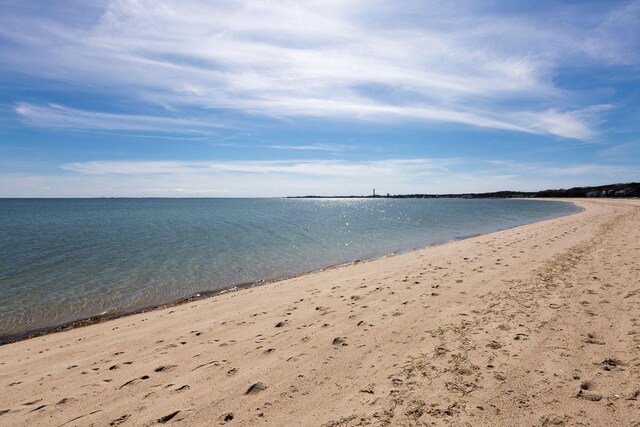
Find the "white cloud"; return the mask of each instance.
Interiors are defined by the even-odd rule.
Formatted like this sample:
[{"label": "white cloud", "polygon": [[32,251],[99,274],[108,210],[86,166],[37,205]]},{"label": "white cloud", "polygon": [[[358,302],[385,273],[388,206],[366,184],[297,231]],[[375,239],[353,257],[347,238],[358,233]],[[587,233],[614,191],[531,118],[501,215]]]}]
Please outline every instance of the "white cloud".
[{"label": "white cloud", "polygon": [[632,175],[638,171],[631,167],[616,165],[590,164],[582,164],[578,165],[550,167],[542,168],[541,171],[544,175],[551,176],[579,176],[583,177],[594,176],[599,176],[604,178],[608,177],[610,182],[616,182],[615,180],[617,176],[623,175],[634,176]]},{"label": "white cloud", "polygon": [[153,174],[168,174],[191,173],[206,172],[209,167],[208,163],[192,162],[168,161],[93,161],[89,162],[75,162],[62,165],[62,169],[73,172],[85,174],[113,174],[130,175]]},{"label": "white cloud", "polygon": [[311,144],[307,145],[270,145],[266,147],[268,148],[282,150],[307,151],[322,151],[335,152],[344,150],[346,147],[342,145],[324,144]]},{"label": "white cloud", "polygon": [[191,119],[125,114],[106,113],[73,109],[54,104],[42,105],[34,105],[26,103],[20,103],[15,106],[15,111],[22,119],[31,124],[53,128],[65,128],[82,130],[153,131],[185,133],[191,134],[196,133],[211,132],[215,129],[221,127],[212,123]]},{"label": "white cloud", "polygon": [[605,164],[585,163],[558,165],[554,163],[527,163],[512,161],[500,161],[490,160],[484,162],[497,167],[504,173],[511,173],[517,176],[528,177],[540,177],[551,178],[560,182],[565,178],[577,177],[581,179],[583,183],[576,179],[574,186],[587,185],[592,185],[599,182],[601,184],[616,182],[627,182],[637,179],[637,168],[626,164]]},{"label": "white cloud", "polygon": [[[445,176],[450,168],[460,163],[460,159],[389,159],[373,161],[296,160],[284,161],[174,161],[152,162],[110,161],[78,162],[63,164],[62,168],[68,172],[61,176],[37,177],[24,175],[21,179],[5,177],[3,181],[13,183],[0,193],[23,191],[15,194],[34,194],[50,177],[51,196],[168,196],[228,196],[233,197],[305,195],[310,194],[368,194],[374,186],[382,192],[416,191]],[[216,193],[212,190],[225,190]],[[27,184],[32,190],[26,189]]]},{"label": "white cloud", "polygon": [[533,113],[515,113],[511,115],[516,121],[522,123],[533,131],[541,131],[576,139],[587,140],[591,139],[595,136],[594,123],[599,122],[598,118],[599,114],[612,108],[610,105],[595,105],[584,109],[573,111],[559,111],[556,109],[551,109],[543,112]]},{"label": "white cloud", "polygon": [[425,159],[392,159],[369,161],[294,160],[288,161],[175,161],[153,162],[103,161],[69,163],[64,165],[65,174],[0,174],[0,197],[149,197],[262,197],[298,195],[355,195],[370,194],[373,187],[379,194],[442,193],[456,193],[513,190],[531,191],[552,188],[566,188],[574,186],[606,184],[612,182],[630,182],[637,178],[637,168],[627,165],[601,165],[589,163],[564,165],[553,163],[522,163],[511,161],[485,161],[471,158]]},{"label": "white cloud", "polygon": [[202,161],[105,161],[75,162],[62,165],[62,169],[73,172],[91,175],[147,175],[156,174],[167,175],[196,174],[252,174],[256,175],[275,174],[326,177],[350,177],[365,176],[369,179],[375,176],[401,176],[411,174],[422,175],[432,173],[436,171],[446,171],[447,166],[459,163],[457,159],[386,159],[388,160],[354,162],[330,160],[251,161],[206,162]]},{"label": "white cloud", "polygon": [[179,196],[184,195],[219,195],[222,193],[227,193],[230,191],[227,189],[200,189],[170,188],[152,188],[148,189],[143,189],[143,191],[156,192],[164,194],[171,193],[177,193]]},{"label": "white cloud", "polygon": [[635,153],[640,153],[640,141],[636,141],[627,143],[620,144],[616,144],[608,148],[601,150],[597,152],[597,156],[603,158],[614,159],[618,159],[622,160],[627,159]]},{"label": "white cloud", "polygon": [[[637,1],[585,15],[586,8],[559,6],[551,22],[480,11],[472,2],[449,6],[441,2],[409,2],[403,9],[384,2],[347,1],[265,2],[123,0],[109,2],[97,21],[79,23],[23,16],[19,20],[7,13],[0,21],[0,34],[18,45],[20,49],[3,48],[2,54],[10,68],[56,80],[71,81],[90,90],[94,86],[166,108],[183,117],[195,111],[212,110],[208,117],[216,117],[215,109],[228,109],[280,118],[315,117],[349,120],[369,120],[441,122],[583,139],[593,138],[598,130],[592,119],[602,111],[583,102],[579,107],[571,93],[555,85],[553,79],[559,68],[568,62],[629,63],[640,45],[636,30],[640,14]],[[140,116],[131,120],[106,113],[90,113],[77,110],[57,112],[48,107],[31,107],[23,117],[35,125],[64,127],[93,126],[109,129],[139,129],[148,127],[166,129],[167,119]],[[57,122],[50,116],[57,114],[63,119]],[[182,129],[187,123],[171,123]]]}]

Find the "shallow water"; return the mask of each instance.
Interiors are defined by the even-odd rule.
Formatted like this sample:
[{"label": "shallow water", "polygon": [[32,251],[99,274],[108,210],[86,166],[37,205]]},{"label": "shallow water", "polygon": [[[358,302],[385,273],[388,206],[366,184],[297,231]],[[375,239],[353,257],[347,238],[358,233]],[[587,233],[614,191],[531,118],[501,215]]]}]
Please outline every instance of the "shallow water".
[{"label": "shallow water", "polygon": [[124,312],[169,302],[200,292],[223,289],[235,284],[280,278],[358,259],[371,258],[576,212],[578,208],[568,203],[530,200],[396,199],[0,199],[0,337],[21,334],[106,312]]}]

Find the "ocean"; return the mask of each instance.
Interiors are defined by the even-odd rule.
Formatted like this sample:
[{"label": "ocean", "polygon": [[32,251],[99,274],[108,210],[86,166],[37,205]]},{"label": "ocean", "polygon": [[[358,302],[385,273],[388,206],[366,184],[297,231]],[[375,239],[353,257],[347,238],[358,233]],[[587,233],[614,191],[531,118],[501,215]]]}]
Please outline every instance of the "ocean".
[{"label": "ocean", "polygon": [[101,314],[117,315],[167,303],[197,294],[224,290],[236,285],[277,279],[361,259],[368,259],[577,212],[579,208],[569,203],[551,201],[496,199],[302,199],[257,198],[253,199],[0,199],[0,341]]}]

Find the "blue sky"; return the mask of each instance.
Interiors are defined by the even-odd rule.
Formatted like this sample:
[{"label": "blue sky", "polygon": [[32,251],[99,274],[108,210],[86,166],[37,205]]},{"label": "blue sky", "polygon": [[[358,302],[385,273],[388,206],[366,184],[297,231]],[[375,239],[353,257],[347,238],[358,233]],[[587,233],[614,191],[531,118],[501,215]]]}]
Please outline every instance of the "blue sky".
[{"label": "blue sky", "polygon": [[374,186],[379,193],[437,193],[544,189],[640,180],[640,1],[343,1],[163,1],[159,0],[77,1],[0,0],[0,197],[185,196],[211,197],[368,194]]}]

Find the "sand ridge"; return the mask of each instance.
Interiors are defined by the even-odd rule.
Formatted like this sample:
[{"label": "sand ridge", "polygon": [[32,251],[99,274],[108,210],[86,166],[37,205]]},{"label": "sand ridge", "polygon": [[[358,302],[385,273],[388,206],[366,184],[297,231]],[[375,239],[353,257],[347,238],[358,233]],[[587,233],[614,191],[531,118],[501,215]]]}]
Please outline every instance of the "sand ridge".
[{"label": "sand ridge", "polygon": [[378,260],[349,265],[177,306],[10,344],[0,347],[0,425],[293,425],[640,425],[640,201],[578,200],[585,212]]}]

